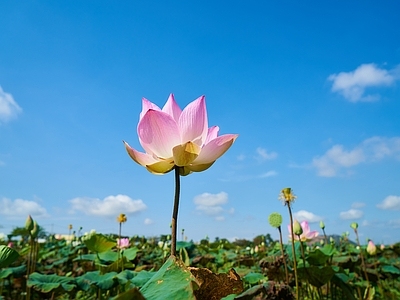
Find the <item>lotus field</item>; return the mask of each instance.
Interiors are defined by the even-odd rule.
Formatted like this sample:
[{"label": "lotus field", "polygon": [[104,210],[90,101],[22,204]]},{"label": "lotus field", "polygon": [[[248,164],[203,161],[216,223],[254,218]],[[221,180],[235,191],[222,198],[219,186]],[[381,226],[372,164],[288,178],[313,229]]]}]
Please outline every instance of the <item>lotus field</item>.
[{"label": "lotus field", "polygon": [[[182,241],[176,243],[176,256],[170,256],[171,236],[165,235],[156,238],[134,237],[119,239],[118,235],[106,236],[99,233],[92,233],[82,236],[76,236],[72,241],[58,240],[51,236],[45,243],[37,243],[33,235],[31,242],[19,242],[9,247],[4,245],[0,246],[0,291],[2,299],[64,299],[295,299],[297,290],[299,299],[400,299],[400,244],[369,247],[367,245],[359,246],[348,241],[349,236],[345,234],[336,240],[327,238],[312,244],[295,240],[295,255],[297,263],[298,290],[295,285],[294,258],[291,243],[283,244],[284,257],[279,241],[272,241],[268,235],[255,237],[253,241],[239,240],[233,242],[223,239],[212,241],[205,239],[197,243]],[[118,243],[121,239],[125,244]]]},{"label": "lotus field", "polygon": [[[321,221],[319,231],[312,230],[306,221],[299,222],[292,217],[292,209],[296,196],[291,188],[287,187],[281,190],[278,197],[282,202],[282,210],[288,213],[290,224],[282,224],[282,212],[271,212],[266,216],[264,232],[278,231],[279,240],[273,241],[270,234],[256,236],[252,241],[218,239],[211,241],[207,238],[197,242],[184,240],[184,228],[178,238],[178,213],[181,187],[180,178],[196,172],[207,171],[232,145],[239,135],[233,134],[218,135],[220,129],[216,126],[208,127],[207,114],[204,97],[200,97],[181,110],[171,93],[163,109],[144,98],[137,129],[138,138],[144,152],[137,151],[124,141],[125,148],[132,160],[152,173],[160,175],[173,172],[175,180],[175,194],[170,196],[173,203],[171,225],[171,232],[159,237],[124,236],[123,231],[129,220],[123,212],[117,217],[118,233],[107,235],[95,232],[71,234],[73,226],[69,227],[70,234],[64,238],[52,235],[38,241],[39,225],[31,216],[27,217],[22,238],[18,240],[10,234],[0,247],[0,299],[120,299],[181,300],[192,299],[203,300],[320,299],[400,299],[400,243],[392,245],[376,245],[370,240],[365,244],[360,242],[357,223],[348,224],[351,231],[339,236],[326,235],[326,231],[333,232]],[[301,205],[301,199],[295,205]]]}]

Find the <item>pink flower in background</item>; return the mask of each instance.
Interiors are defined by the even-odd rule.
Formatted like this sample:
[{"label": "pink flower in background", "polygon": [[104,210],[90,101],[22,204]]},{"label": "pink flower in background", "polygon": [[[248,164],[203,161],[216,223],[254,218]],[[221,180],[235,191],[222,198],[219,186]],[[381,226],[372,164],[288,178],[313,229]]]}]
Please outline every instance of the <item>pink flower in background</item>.
[{"label": "pink flower in background", "polygon": [[229,134],[218,136],[219,127],[215,126],[208,128],[208,121],[204,95],[188,104],[182,111],[175,101],[173,94],[171,94],[163,108],[161,109],[156,105],[144,98],[142,102],[142,110],[137,129],[140,143],[145,151],[145,153],[136,150],[124,142],[127,151],[131,158],[137,163],[147,168],[151,173],[158,174],[164,174],[173,170],[175,166],[179,167],[180,175],[187,175],[193,172],[200,172],[207,169],[220,157],[228,150],[238,136],[237,134]]},{"label": "pink flower in background", "polygon": [[377,249],[375,245],[372,240],[369,240],[366,250],[368,254],[373,255],[375,255],[377,251]]},{"label": "pink flower in background", "polygon": [[[300,241],[304,242],[309,241],[318,236],[320,234],[316,231],[310,231],[310,229],[309,225],[307,221],[304,221],[300,224],[303,231],[303,232],[300,236]],[[289,239],[291,239],[291,227],[289,223],[288,227],[289,235]],[[299,237],[295,235],[294,234],[294,239],[299,241]]]},{"label": "pink flower in background", "polygon": [[117,248],[121,249],[125,249],[128,248],[130,243],[128,238],[124,238],[120,239],[117,239]]}]

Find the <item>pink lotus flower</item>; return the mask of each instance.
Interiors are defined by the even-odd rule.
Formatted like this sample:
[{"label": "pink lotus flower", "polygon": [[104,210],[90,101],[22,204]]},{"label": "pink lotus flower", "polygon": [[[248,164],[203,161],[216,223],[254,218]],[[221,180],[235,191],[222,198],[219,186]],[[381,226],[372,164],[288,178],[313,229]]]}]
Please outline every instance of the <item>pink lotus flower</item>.
[{"label": "pink lotus flower", "polygon": [[372,240],[369,240],[366,250],[368,254],[373,255],[375,255],[377,251],[377,249],[375,245]]},{"label": "pink lotus flower", "polygon": [[[304,221],[300,224],[303,231],[301,235],[300,236],[300,241],[304,242],[309,241],[318,236],[320,234],[316,231],[310,231],[310,229],[309,225],[307,221]],[[289,239],[291,239],[291,227],[289,223],[288,227],[289,235]],[[294,239],[299,241],[299,237],[295,235],[294,234]]]},{"label": "pink lotus flower", "polygon": [[229,134],[218,136],[219,127],[215,126],[208,128],[208,123],[207,114],[204,96],[198,98],[181,110],[175,101],[173,94],[171,94],[162,110],[156,105],[143,97],[142,103],[142,110],[137,129],[140,143],[146,153],[140,152],[131,147],[125,142],[124,143],[130,157],[137,163],[143,166],[152,173],[157,174],[164,174],[173,170],[175,166],[179,167],[180,175],[187,175],[193,172],[200,172],[207,169],[230,148],[238,135],[234,134]]},{"label": "pink lotus flower", "polygon": [[121,239],[117,239],[117,248],[122,249],[128,248],[130,243],[128,238],[123,238]]}]

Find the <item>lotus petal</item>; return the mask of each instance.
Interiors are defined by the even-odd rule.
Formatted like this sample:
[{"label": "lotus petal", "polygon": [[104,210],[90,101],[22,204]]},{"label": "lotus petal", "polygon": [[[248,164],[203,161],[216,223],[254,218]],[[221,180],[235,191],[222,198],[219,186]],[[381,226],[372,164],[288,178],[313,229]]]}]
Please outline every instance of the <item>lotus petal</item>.
[{"label": "lotus petal", "polygon": [[167,173],[171,171],[174,167],[175,166],[173,161],[172,159],[170,160],[166,160],[160,161],[156,163],[150,165],[146,165],[147,170],[154,174],[159,174],[159,175]]},{"label": "lotus petal", "polygon": [[192,163],[195,165],[208,164],[213,162],[223,155],[231,146],[237,137],[239,135],[233,134],[227,134],[216,138],[212,140],[206,145],[202,149],[197,159]]},{"label": "lotus petal", "polygon": [[178,124],[181,133],[182,143],[186,143],[187,141],[191,141],[195,143],[200,146],[205,142],[207,136],[208,130],[208,126],[207,113],[205,103],[205,98],[206,97],[202,96],[190,103],[182,112],[180,116]]},{"label": "lotus petal", "polygon": [[146,153],[144,153],[140,152],[129,146],[129,145],[127,142],[123,141],[123,142],[128,153],[131,158],[137,163],[143,166],[153,164],[158,161],[152,156]]},{"label": "lotus petal", "polygon": [[175,101],[173,93],[172,95],[171,93],[167,101],[162,110],[163,111],[167,113],[171,116],[173,117],[173,118],[176,122],[178,125],[179,118],[182,112],[182,111]]},{"label": "lotus petal", "polygon": [[200,147],[192,142],[188,142],[182,145],[175,146],[173,149],[173,154],[175,165],[180,167],[182,166],[186,166],[192,163],[198,156],[200,152]]},{"label": "lotus petal", "polygon": [[138,124],[138,132],[140,143],[147,153],[153,154],[160,158],[168,159],[172,157],[172,148],[177,145],[181,144],[179,130],[177,124],[170,115],[164,112],[150,109],[145,114]]}]

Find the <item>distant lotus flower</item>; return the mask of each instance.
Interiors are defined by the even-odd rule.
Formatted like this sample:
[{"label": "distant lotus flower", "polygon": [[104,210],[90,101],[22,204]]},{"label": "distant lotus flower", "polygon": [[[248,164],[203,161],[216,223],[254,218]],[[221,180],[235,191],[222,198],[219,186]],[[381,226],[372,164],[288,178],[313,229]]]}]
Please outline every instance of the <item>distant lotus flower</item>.
[{"label": "distant lotus flower", "polygon": [[117,248],[122,249],[128,248],[130,243],[128,238],[120,238],[122,239],[117,239]]},{"label": "distant lotus flower", "polygon": [[[304,221],[300,223],[302,230],[303,231],[300,236],[300,241],[304,242],[309,241],[318,236],[320,234],[316,231],[310,231],[309,225],[307,221]],[[289,235],[290,240],[291,238],[291,227],[292,226],[288,225]],[[295,235],[294,238],[295,240],[299,240],[299,237]]]},{"label": "distant lotus flower", "polygon": [[367,250],[366,248],[368,254],[373,255],[375,255],[377,250],[375,245],[371,239],[368,243],[367,248]]},{"label": "distant lotus flower", "polygon": [[179,171],[180,175],[187,175],[193,172],[200,172],[207,169],[220,157],[228,150],[238,136],[237,134],[229,134],[218,136],[219,127],[215,126],[208,128],[208,121],[204,95],[188,104],[182,111],[175,101],[173,94],[171,94],[163,108],[161,109],[156,105],[144,98],[142,102],[142,110],[137,129],[140,143],[145,151],[145,154],[134,149],[124,142],[127,151],[131,158],[137,163],[143,166],[152,173],[157,174],[164,174],[173,170],[175,166],[179,167]]}]

